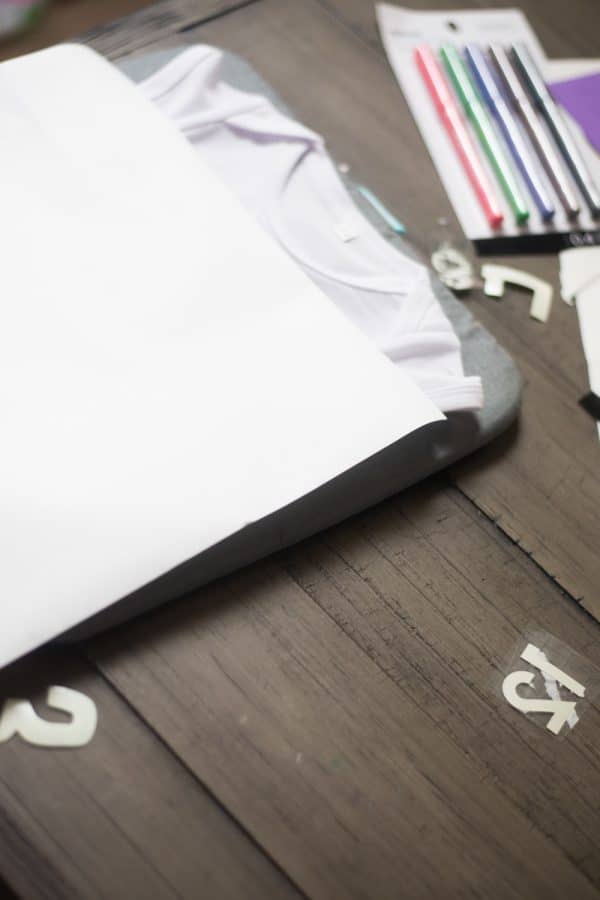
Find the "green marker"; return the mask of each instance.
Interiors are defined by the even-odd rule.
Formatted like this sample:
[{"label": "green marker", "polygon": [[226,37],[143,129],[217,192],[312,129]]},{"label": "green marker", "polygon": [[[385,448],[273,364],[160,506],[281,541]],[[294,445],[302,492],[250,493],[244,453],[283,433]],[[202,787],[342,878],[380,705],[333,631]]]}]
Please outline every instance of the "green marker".
[{"label": "green marker", "polygon": [[529,219],[529,212],[522,193],[514,176],[477,89],[457,50],[451,46],[443,46],[440,50],[440,55],[457,94],[469,118],[473,124],[479,140],[489,160],[518,223],[523,224]]}]

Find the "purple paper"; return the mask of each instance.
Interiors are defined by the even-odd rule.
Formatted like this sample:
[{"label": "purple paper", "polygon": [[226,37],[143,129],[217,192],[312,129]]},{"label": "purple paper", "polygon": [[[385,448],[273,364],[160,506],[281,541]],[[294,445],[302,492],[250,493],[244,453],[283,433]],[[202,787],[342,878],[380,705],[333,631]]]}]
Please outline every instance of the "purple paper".
[{"label": "purple paper", "polygon": [[549,86],[554,99],[562,105],[580,126],[595,149],[600,153],[600,72],[568,80],[556,82]]}]

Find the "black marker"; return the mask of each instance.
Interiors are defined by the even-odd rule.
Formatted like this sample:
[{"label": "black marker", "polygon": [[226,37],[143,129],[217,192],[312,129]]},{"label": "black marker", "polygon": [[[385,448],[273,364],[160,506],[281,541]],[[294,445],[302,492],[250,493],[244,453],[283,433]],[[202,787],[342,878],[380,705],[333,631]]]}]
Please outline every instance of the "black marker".
[{"label": "black marker", "polygon": [[511,46],[511,55],[522,78],[523,83],[534,103],[545,120],[589,208],[592,217],[600,218],[600,195],[570,133],[562,114],[547,88],[539,71],[526,46],[519,44]]}]

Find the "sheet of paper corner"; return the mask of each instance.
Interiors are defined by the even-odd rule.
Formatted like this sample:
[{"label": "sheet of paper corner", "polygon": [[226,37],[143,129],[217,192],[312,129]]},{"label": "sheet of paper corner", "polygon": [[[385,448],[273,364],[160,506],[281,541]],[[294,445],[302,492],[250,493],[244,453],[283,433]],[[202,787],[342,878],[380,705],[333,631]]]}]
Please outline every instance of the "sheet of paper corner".
[{"label": "sheet of paper corner", "polygon": [[[588,289],[584,289],[581,296],[577,297],[576,308],[587,366],[590,389],[600,397],[600,305],[597,301],[600,289],[600,247],[582,247],[561,252],[559,256],[561,275],[561,291],[566,302],[571,303],[578,294],[578,288],[586,284],[592,275],[598,277]],[[552,74],[556,79],[582,76],[600,70],[600,60],[586,60],[571,59],[552,62]],[[582,134],[581,139],[592,154],[593,152]],[[573,122],[573,131],[580,131],[579,126]],[[597,432],[600,440],[600,421],[597,425]],[[568,257],[569,265],[565,267],[565,261]],[[564,282],[567,275],[569,283]]]},{"label": "sheet of paper corner", "polygon": [[[499,189],[498,198],[504,212],[504,222],[500,230],[495,231],[489,226],[446,132],[440,124],[438,116],[412,56],[412,51],[417,44],[426,43],[434,47],[444,43],[463,45],[470,42],[486,45],[494,41],[504,43],[525,42],[548,80],[571,77],[600,68],[600,61],[574,60],[550,61],[523,13],[517,9],[493,10],[448,10],[433,12],[418,12],[386,4],[377,4],[376,10],[381,36],[387,56],[447,193],[467,237],[473,240],[501,235],[514,236],[522,233]],[[553,226],[544,225],[534,204],[530,203],[530,222],[527,229],[536,233],[549,229],[568,231],[570,227],[559,201],[555,198],[556,213]],[[600,183],[600,156],[590,146],[577,125],[570,119],[578,146],[596,178]],[[597,227],[583,204],[578,224],[584,229]],[[481,159],[494,185],[496,180],[486,156],[481,153]],[[540,173],[552,197],[554,193],[544,174]],[[519,171],[513,172],[528,196]],[[453,23],[457,30],[450,28],[448,23]]]},{"label": "sheet of paper corner", "polygon": [[1,667],[250,523],[286,505],[416,429],[445,416],[347,320],[249,216],[235,198],[201,161],[178,131],[117,70],[89,49],[67,44],[0,65],[0,190],[3,200],[0,241],[3,250],[0,346],[0,395],[3,425],[0,466],[0,594],[2,598]]},{"label": "sheet of paper corner", "polygon": [[[590,389],[600,397],[600,302],[600,246],[570,249],[559,253],[560,267],[561,293],[567,302],[575,301],[584,352],[586,359]],[[600,421],[596,426],[600,438]]]}]

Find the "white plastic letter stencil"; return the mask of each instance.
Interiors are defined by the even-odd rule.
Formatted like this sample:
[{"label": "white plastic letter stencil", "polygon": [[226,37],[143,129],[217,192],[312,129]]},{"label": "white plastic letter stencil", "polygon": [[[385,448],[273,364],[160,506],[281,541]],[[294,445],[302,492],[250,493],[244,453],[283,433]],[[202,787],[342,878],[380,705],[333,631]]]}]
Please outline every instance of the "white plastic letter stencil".
[{"label": "white plastic letter stencil", "polygon": [[534,712],[545,713],[550,716],[545,727],[557,736],[565,725],[573,729],[579,720],[576,710],[576,701],[561,699],[559,685],[580,699],[585,696],[585,686],[551,663],[544,652],[529,642],[521,654],[521,659],[528,663],[541,673],[544,683],[543,689],[547,697],[528,697],[519,693],[518,688],[524,686],[533,687],[536,674],[530,671],[513,671],[503,680],[502,691],[505,699],[515,708],[525,713]]},{"label": "white plastic letter stencil", "polygon": [[573,731],[584,713],[591,696],[600,687],[600,672],[585,659],[550,634],[536,633],[523,639],[509,666],[501,687],[503,697],[513,708],[525,714],[534,722],[557,736],[565,736]]},{"label": "white plastic letter stencil", "polygon": [[96,731],[98,715],[95,703],[83,693],[63,687],[53,686],[48,691],[46,704],[53,709],[66,713],[72,717],[70,722],[49,721],[39,716],[29,701],[22,699],[9,699],[5,701],[0,719],[0,743],[4,743],[16,736],[34,746],[50,748],[74,748],[86,746],[92,739]]},{"label": "white plastic letter stencil", "polygon": [[492,264],[484,264],[481,270],[481,275],[484,281],[484,291],[487,296],[499,299],[503,296],[506,284],[512,284],[530,289],[533,293],[530,309],[530,316],[535,319],[544,323],[548,321],[552,303],[553,289],[550,283],[521,270]]}]

